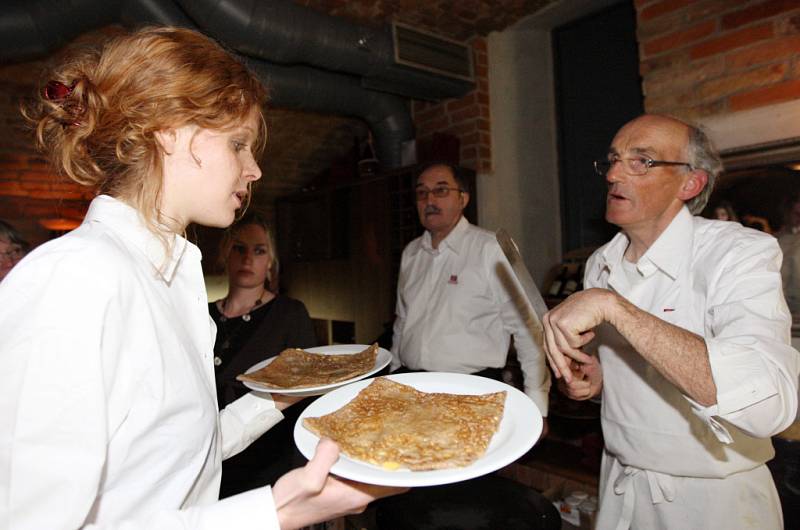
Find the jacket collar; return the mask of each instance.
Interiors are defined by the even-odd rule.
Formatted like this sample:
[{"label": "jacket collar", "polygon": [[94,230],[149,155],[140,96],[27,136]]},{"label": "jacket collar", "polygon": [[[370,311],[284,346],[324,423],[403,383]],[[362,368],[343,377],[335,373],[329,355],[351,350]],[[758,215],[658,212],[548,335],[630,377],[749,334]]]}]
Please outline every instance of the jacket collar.
[{"label": "jacket collar", "polygon": [[106,195],[101,195],[92,200],[83,223],[98,222],[108,227],[133,247],[142,253],[153,268],[155,273],[165,282],[169,284],[175,276],[176,270],[185,252],[200,259],[200,251],[196,246],[188,242],[184,237],[165,231],[166,240],[169,245],[169,254],[162,241],[147,228],[136,209],[117,199]]}]

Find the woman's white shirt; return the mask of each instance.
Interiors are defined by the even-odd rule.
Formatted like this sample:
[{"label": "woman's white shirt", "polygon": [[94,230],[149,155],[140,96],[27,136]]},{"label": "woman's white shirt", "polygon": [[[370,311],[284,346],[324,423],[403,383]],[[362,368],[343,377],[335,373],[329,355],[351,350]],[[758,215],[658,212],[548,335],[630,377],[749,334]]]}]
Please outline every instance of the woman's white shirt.
[{"label": "woman's white shirt", "polygon": [[282,418],[270,399],[249,394],[218,414],[212,360],[215,329],[209,316],[199,249],[179,236],[174,239],[171,253],[143,224],[136,210],[108,196],[99,196],[92,202],[83,224],[73,232],[39,247],[16,266],[0,286],[0,455],[0,529],[144,528],[279,528],[269,486],[217,502],[222,459],[237,453]]}]

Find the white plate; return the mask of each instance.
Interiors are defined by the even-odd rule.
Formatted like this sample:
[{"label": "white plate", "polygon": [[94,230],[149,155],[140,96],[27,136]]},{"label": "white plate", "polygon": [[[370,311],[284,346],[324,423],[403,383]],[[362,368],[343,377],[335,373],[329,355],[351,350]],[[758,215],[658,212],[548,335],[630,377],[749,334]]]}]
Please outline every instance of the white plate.
[{"label": "white plate", "polygon": [[[391,353],[383,348],[379,348],[377,353],[374,367],[367,372],[356,377],[339,382],[311,387],[306,387],[294,389],[281,388],[252,382],[242,382],[246,387],[256,391],[276,393],[287,395],[306,396],[320,395],[339,387],[365,378],[378,372],[391,362]],[[356,354],[366,349],[371,345],[351,344],[339,344],[304,349],[308,352],[324,354]],[[249,374],[264,367],[273,362],[276,356],[255,364],[244,373]]]},{"label": "white plate", "polygon": [[[529,450],[537,440],[542,430],[542,417],[536,405],[524,393],[506,384],[487,378],[470,375],[435,372],[394,374],[387,377],[393,380],[411,386],[421,391],[466,394],[482,394],[500,391],[507,391],[503,417],[498,430],[493,437],[485,455],[469,466],[460,468],[426,471],[414,471],[403,469],[392,471],[350,458],[342,453],[330,472],[341,477],[365,483],[389,486],[413,487],[438,485],[458,482],[487,474],[514,462]],[[334,412],[349,402],[373,380],[369,379],[350,384],[322,396],[309,405],[300,415],[294,429],[295,443],[302,454],[309,459],[313,456],[319,437],[301,425],[304,417],[317,417]]]}]

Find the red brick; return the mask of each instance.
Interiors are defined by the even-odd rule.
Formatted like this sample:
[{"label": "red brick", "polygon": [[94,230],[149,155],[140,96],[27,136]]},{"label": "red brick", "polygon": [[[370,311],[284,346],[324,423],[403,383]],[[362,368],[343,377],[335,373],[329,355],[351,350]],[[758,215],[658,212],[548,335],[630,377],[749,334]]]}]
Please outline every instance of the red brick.
[{"label": "red brick", "polygon": [[678,68],[666,70],[660,70],[645,77],[643,85],[644,91],[647,96],[655,96],[670,92],[678,92],[690,89],[697,83],[721,76],[725,70],[725,65],[723,61],[711,59],[711,60],[699,61],[691,65],[691,68]]},{"label": "red brick", "polygon": [[744,90],[779,82],[783,80],[787,70],[787,64],[780,63],[767,66],[710,80],[700,84],[692,93],[693,99],[697,102],[713,99]]},{"label": "red brick", "polygon": [[709,35],[714,31],[716,24],[714,20],[708,20],[686,29],[679,30],[643,43],[644,53],[644,57],[655,55],[671,49],[681,48],[686,45],[699,40]]},{"label": "red brick", "polygon": [[792,36],[800,34],[800,11],[798,14],[793,16],[783,16],[775,19],[775,34],[781,36]]},{"label": "red brick", "polygon": [[477,120],[462,123],[457,125],[451,126],[440,132],[445,132],[449,134],[452,134],[460,138],[464,135],[474,132],[478,129],[478,124]]},{"label": "red brick", "polygon": [[480,108],[476,104],[470,107],[457,112],[455,112],[450,115],[451,123],[456,124],[472,119],[480,117]]},{"label": "red brick", "polygon": [[480,140],[480,134],[477,132],[473,132],[461,138],[461,145],[469,145],[478,144]]},{"label": "red brick", "polygon": [[689,121],[694,121],[702,117],[719,114],[725,111],[725,98],[721,98],[711,102],[693,106],[688,109],[683,110],[675,117]]},{"label": "red brick", "polygon": [[639,20],[648,20],[674,11],[682,8],[690,4],[693,0],[664,0],[644,8],[639,12]]},{"label": "red brick", "polygon": [[767,0],[745,8],[735,12],[724,15],[721,19],[722,28],[727,29],[735,28],[782,13],[793,10],[800,9],[797,0]]},{"label": "red brick", "polygon": [[488,69],[487,65],[478,63],[475,66],[475,75],[481,77],[486,77],[488,74]]},{"label": "red brick", "polygon": [[640,43],[662,36],[667,33],[673,31],[677,28],[687,27],[688,25],[685,20],[685,14],[682,10],[665,16],[659,17],[646,21],[638,20],[636,28],[636,39]]},{"label": "red brick", "polygon": [[477,157],[477,149],[474,147],[466,147],[461,149],[461,156],[464,158],[469,159],[473,159]]},{"label": "red brick", "polygon": [[440,131],[444,129],[450,125],[450,119],[449,115],[442,113],[438,118],[425,122],[420,122],[416,123],[418,129],[426,131],[430,131],[435,132]]},{"label": "red brick", "polygon": [[645,77],[653,72],[685,66],[690,62],[688,50],[681,50],[666,54],[653,58],[641,61],[639,69],[642,76]]},{"label": "red brick", "polygon": [[490,110],[488,106],[489,105],[481,105],[480,108],[480,116],[484,118],[489,118],[490,116]]},{"label": "red brick", "polygon": [[734,95],[729,98],[729,107],[731,111],[735,111],[764,106],[769,104],[792,100],[800,98],[800,79],[795,79],[771,86],[751,91],[746,93]]},{"label": "red brick", "polygon": [[460,99],[456,100],[449,100],[446,104],[446,108],[445,106],[447,112],[454,112],[466,108],[475,104],[477,97],[474,91],[468,94]]},{"label": "red brick", "polygon": [[749,68],[753,66],[787,59],[796,56],[800,53],[800,35],[797,36],[775,39],[741,50],[729,53],[726,57],[726,66],[729,71],[735,71]]},{"label": "red brick", "polygon": [[34,198],[52,200],[77,200],[83,198],[83,193],[60,191],[35,190],[30,192],[29,196]]},{"label": "red brick", "polygon": [[423,122],[428,121],[436,117],[443,112],[443,109],[436,107],[429,107],[419,111],[414,112],[413,116],[415,121]]},{"label": "red brick", "polygon": [[51,185],[51,189],[54,191],[62,191],[75,192],[83,194],[85,189],[85,188],[75,183],[60,181],[62,182],[53,182]]},{"label": "red brick", "polygon": [[490,172],[492,168],[491,163],[489,160],[481,160],[479,166],[481,171],[488,172]]},{"label": "red brick", "polygon": [[732,3],[731,0],[704,0],[694,2],[683,11],[685,22],[689,23],[710,17],[718,20],[721,13],[731,10]]},{"label": "red brick", "polygon": [[484,119],[479,119],[475,121],[477,121],[478,129],[483,131],[487,131],[487,132],[491,130],[489,121]]},{"label": "red brick", "polygon": [[698,45],[691,49],[690,55],[692,59],[698,59],[733,49],[745,46],[751,43],[767,39],[773,36],[773,30],[772,25],[767,23],[728,33],[718,38],[707,41]]},{"label": "red brick", "polygon": [[46,172],[36,171],[27,170],[27,171],[20,172],[20,181],[27,181],[53,183],[60,179],[58,176],[51,171]]},{"label": "red brick", "polygon": [[481,146],[479,149],[479,153],[482,158],[490,158],[491,156],[491,150],[490,148]]}]

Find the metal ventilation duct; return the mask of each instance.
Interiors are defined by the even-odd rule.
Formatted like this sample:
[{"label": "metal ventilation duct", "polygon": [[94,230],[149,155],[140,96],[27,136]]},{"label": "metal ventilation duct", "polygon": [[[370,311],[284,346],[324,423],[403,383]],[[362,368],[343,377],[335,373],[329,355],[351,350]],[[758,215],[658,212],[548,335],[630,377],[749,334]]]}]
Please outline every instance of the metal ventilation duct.
[{"label": "metal ventilation duct", "polygon": [[[302,6],[290,0],[176,0],[195,23],[207,33],[246,55],[285,65],[305,64],[322,69],[356,74],[360,77],[364,86],[416,99],[433,100],[463,96],[475,87],[471,76],[453,75],[445,68],[431,68],[421,62],[396,62],[395,43],[395,31],[387,25],[377,29],[357,24],[339,17],[334,17]],[[416,31],[415,47],[417,58],[441,56],[441,49],[449,49],[451,64],[459,54],[462,62],[461,70],[472,68],[470,49],[462,44],[428,34],[421,40],[422,32]],[[410,28],[404,26],[406,35],[411,36]]]},{"label": "metal ventilation duct", "polygon": [[[264,60],[266,38],[286,66],[261,60],[247,60],[253,69],[271,89],[272,105],[288,108],[331,113],[364,118],[373,133],[377,155],[385,168],[395,168],[401,165],[401,143],[414,138],[413,125],[407,103],[402,97],[366,88],[365,79],[357,73],[366,69],[368,75],[392,70],[387,66],[386,54],[391,52],[391,46],[371,55],[373,59],[365,62],[362,51],[354,51],[353,35],[357,35],[355,50],[362,50],[357,44],[362,38],[375,49],[375,43],[385,41],[374,32],[333,17],[325,16],[287,1],[257,2],[256,0],[73,0],[68,2],[49,2],[48,0],[7,0],[0,14],[0,62],[23,61],[45,56],[86,31],[118,22],[128,27],[150,24],[189,26],[213,35],[228,47]],[[433,80],[431,75],[421,71],[409,78],[416,83],[420,78]],[[465,88],[462,81],[456,92],[441,97],[453,97]],[[289,64],[309,63],[317,67],[289,66]],[[213,27],[213,31],[194,19],[196,17]],[[429,91],[441,93],[442,85]],[[180,4],[193,7],[185,10]]]}]

